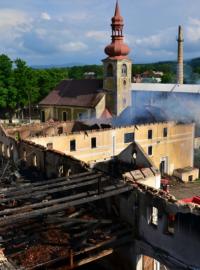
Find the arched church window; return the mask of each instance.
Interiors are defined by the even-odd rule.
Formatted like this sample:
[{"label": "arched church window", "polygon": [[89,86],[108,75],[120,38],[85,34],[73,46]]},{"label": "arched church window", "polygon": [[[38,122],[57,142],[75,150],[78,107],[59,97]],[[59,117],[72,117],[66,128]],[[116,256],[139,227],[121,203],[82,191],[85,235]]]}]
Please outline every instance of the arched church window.
[{"label": "arched church window", "polygon": [[109,64],[107,68],[107,75],[108,77],[112,77],[113,75],[113,68],[112,64]]},{"label": "arched church window", "polygon": [[127,76],[127,66],[128,65],[124,64],[122,66],[122,76]]}]

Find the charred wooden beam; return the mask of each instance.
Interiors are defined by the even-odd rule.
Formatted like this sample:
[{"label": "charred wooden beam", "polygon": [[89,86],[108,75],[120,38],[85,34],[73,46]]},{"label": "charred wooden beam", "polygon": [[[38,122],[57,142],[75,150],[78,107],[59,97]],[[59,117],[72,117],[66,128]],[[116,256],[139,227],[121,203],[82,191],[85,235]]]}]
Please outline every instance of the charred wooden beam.
[{"label": "charred wooden beam", "polygon": [[[11,194],[10,196],[3,199],[1,199],[1,203],[5,203],[10,201],[11,200],[13,201],[22,200],[36,198],[34,199],[38,198],[38,199],[51,194],[55,194],[57,193],[69,191],[73,189],[74,190],[78,188],[81,188],[96,184],[98,181],[98,179],[94,179],[96,180],[92,180],[81,183],[69,185],[66,185],[66,183],[62,183],[59,188],[46,189],[39,191],[39,190],[35,192],[25,191],[27,190],[19,191],[18,194],[22,193],[19,195],[14,196]],[[107,178],[102,178],[101,182],[103,182],[107,181]]]},{"label": "charred wooden beam", "polygon": [[[80,205],[91,202],[99,200],[113,196],[132,190],[132,187],[128,185],[124,184],[120,186],[122,187],[117,186],[113,186],[110,190],[102,194],[98,195],[98,190],[94,191],[93,191],[87,196],[83,197],[83,198],[72,201],[70,201],[56,205],[55,204],[54,199],[50,202],[52,206],[46,207],[40,208],[42,209],[30,210],[35,207],[34,204],[29,206],[29,211],[31,212],[27,212],[15,214],[11,216],[4,216],[0,218],[0,226],[4,226],[7,225],[24,220],[33,218],[38,217],[40,216],[58,212],[68,208],[69,207]],[[0,214],[3,215],[2,211],[1,210]]]}]

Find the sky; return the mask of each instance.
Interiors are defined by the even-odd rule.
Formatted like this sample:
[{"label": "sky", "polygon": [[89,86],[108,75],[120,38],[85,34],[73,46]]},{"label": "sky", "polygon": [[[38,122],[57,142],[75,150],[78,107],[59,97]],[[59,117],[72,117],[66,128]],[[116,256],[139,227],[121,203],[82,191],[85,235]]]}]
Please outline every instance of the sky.
[{"label": "sky", "polygon": [[[106,57],[104,50],[105,46],[110,43],[111,27],[110,29],[111,17],[113,17],[116,0],[0,0],[0,54],[7,54],[11,59],[22,58],[30,65],[51,65],[74,64],[100,64],[102,59]],[[189,59],[200,56],[200,0],[119,0],[122,15],[125,21],[124,33],[126,42],[131,49],[130,57],[134,63],[146,63],[158,61],[176,60],[177,50],[177,39],[178,25],[182,25],[184,30],[184,51],[185,59]]]}]

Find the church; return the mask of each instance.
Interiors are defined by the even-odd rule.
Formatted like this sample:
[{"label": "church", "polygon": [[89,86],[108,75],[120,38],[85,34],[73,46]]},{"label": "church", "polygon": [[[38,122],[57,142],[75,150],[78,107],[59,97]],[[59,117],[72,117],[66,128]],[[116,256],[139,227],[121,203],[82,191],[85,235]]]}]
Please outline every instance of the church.
[{"label": "church", "polygon": [[111,44],[106,47],[105,51],[107,58],[103,60],[104,74],[103,80],[95,79],[73,80],[64,80],[46,97],[39,104],[41,111],[41,120],[44,122],[52,119],[58,121],[63,121],[80,120],[93,118],[102,119],[110,118],[114,116],[119,116],[127,107],[131,105],[132,63],[128,56],[130,49],[124,42],[123,30],[124,24],[123,16],[121,16],[118,1],[116,5],[114,17],[112,19],[112,40]]}]

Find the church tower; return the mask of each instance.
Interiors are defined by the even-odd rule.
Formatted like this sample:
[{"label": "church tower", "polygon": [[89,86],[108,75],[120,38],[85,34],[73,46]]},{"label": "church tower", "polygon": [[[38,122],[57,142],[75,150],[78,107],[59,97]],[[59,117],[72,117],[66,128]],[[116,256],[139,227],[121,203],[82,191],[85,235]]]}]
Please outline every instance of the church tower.
[{"label": "church tower", "polygon": [[111,23],[112,31],[112,43],[105,48],[105,53],[109,56],[103,60],[104,70],[104,90],[106,90],[106,107],[111,111],[114,116],[118,116],[124,109],[131,105],[131,87],[132,67],[132,63],[128,56],[130,50],[128,46],[124,42],[123,30],[124,24],[123,18],[120,13],[119,4],[117,0],[114,17],[112,19],[112,25]]}]

